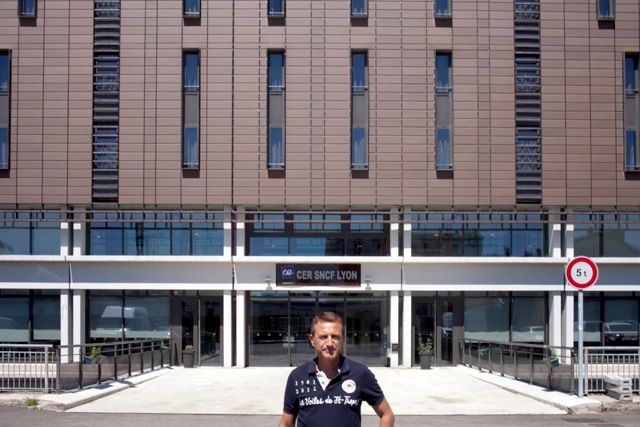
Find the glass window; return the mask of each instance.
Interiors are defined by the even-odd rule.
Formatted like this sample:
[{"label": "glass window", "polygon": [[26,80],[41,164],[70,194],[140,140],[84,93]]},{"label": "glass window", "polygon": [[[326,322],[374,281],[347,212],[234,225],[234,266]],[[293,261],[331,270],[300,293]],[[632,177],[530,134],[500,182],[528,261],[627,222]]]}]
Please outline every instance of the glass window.
[{"label": "glass window", "polygon": [[106,214],[93,214],[93,219],[89,228],[89,255],[172,255],[176,256],[185,255],[222,255],[224,250],[224,237],[222,214],[201,214],[197,213],[187,214],[137,214],[129,215],[110,213]]},{"label": "glass window", "polygon": [[170,338],[170,297],[125,297],[124,320],[126,339],[165,339]]},{"label": "glass window", "polygon": [[268,0],[268,16],[273,17],[284,17],[285,15],[285,0]]},{"label": "glass window", "polygon": [[351,0],[351,16],[354,17],[363,17],[367,16],[368,11],[367,10],[367,0]]},{"label": "glass window", "polygon": [[0,94],[4,93],[8,93],[9,89],[10,65],[9,59],[9,55],[8,51],[0,51]]},{"label": "glass window", "polygon": [[515,342],[541,343],[545,343],[545,301],[543,297],[538,298],[524,297],[514,297],[512,307],[512,341]]},{"label": "glass window", "polygon": [[[602,345],[601,340],[601,334],[602,326],[600,307],[600,301],[585,299],[583,306],[583,341],[585,345],[597,346]],[[574,342],[577,342],[579,338],[578,321],[578,305],[576,301],[574,305]]]},{"label": "glass window", "polygon": [[185,51],[183,54],[183,116],[183,137],[182,158],[183,168],[188,169],[195,169],[199,168],[200,104],[199,71],[200,64],[199,59],[199,52],[195,51]]},{"label": "glass window", "polygon": [[89,302],[89,321],[90,337],[93,342],[100,341],[118,339],[123,339],[123,312],[122,308],[123,302],[122,297],[118,296],[108,297],[110,296],[96,296],[90,295]]},{"label": "glass window", "polygon": [[366,90],[368,85],[367,76],[367,52],[352,52],[352,87],[354,91],[361,91]]},{"label": "glass window", "polygon": [[6,51],[0,51],[0,169],[9,169],[9,122],[10,116],[9,95],[8,95],[10,87],[10,68],[9,53]]},{"label": "glass window", "polygon": [[185,17],[199,17],[200,15],[200,0],[183,0],[183,12]]},{"label": "glass window", "polygon": [[36,17],[36,0],[18,0],[19,8],[19,17]]},{"label": "glass window", "polygon": [[639,305],[637,299],[605,299],[604,323],[604,345],[609,346],[638,346],[638,331]]},{"label": "glass window", "polygon": [[33,336],[34,340],[50,341],[60,341],[60,302],[59,298],[36,298],[33,299]]},{"label": "glass window", "polygon": [[451,52],[436,52],[436,89],[437,91],[450,89],[451,85]]},{"label": "glass window", "polygon": [[368,65],[367,52],[360,52],[354,51],[352,54],[352,79],[351,102],[351,165],[352,169],[368,169],[368,120],[369,116],[368,95]]},{"label": "glass window", "polygon": [[268,112],[267,116],[268,120],[268,169],[283,169],[285,164],[284,151],[285,102],[284,93],[285,85],[284,74],[285,56],[283,51],[273,51],[268,53]]},{"label": "glass window", "polygon": [[447,17],[451,17],[451,13],[450,0],[435,0],[434,7],[434,15],[436,18]]},{"label": "glass window", "polygon": [[610,20],[615,18],[615,0],[597,0],[598,4],[598,19],[603,20]]},{"label": "glass window", "polygon": [[0,298],[0,342],[17,343],[22,343],[29,342],[29,298]]},{"label": "glass window", "polygon": [[271,90],[282,89],[284,88],[284,52],[269,52],[268,57],[268,75],[269,87]]},{"label": "glass window", "polygon": [[509,342],[509,298],[465,298],[464,339],[505,342]]},{"label": "glass window", "polygon": [[302,256],[387,256],[390,252],[388,217],[384,215],[377,215],[355,214],[350,217],[346,215],[342,216],[333,214],[298,214],[285,216],[278,214],[258,214],[247,216],[247,254],[253,256],[285,255]]},{"label": "glass window", "polygon": [[450,129],[436,129],[436,169],[443,169],[445,170],[452,169],[450,138]]}]

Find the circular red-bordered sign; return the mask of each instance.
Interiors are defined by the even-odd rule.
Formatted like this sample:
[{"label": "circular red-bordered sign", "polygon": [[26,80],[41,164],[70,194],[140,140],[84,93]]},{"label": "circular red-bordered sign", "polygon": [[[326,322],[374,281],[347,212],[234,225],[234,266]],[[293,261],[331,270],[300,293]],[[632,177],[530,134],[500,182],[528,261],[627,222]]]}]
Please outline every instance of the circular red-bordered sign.
[{"label": "circular red-bordered sign", "polygon": [[573,259],[567,265],[565,273],[567,281],[573,286],[579,289],[585,289],[595,284],[598,278],[598,269],[596,264],[591,259],[581,256]]}]

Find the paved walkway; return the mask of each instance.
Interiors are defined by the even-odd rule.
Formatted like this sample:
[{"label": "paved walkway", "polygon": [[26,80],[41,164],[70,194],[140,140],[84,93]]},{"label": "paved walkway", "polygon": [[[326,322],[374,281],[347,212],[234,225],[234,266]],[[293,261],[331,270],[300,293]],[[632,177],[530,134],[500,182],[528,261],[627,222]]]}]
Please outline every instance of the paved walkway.
[{"label": "paved walkway", "polygon": [[[284,386],[291,368],[227,368],[205,367],[190,369],[173,367],[140,375],[126,380],[77,391],[58,394],[0,393],[0,404],[24,404],[25,397],[37,396],[41,407],[72,412],[118,413],[158,413],[235,415],[248,414],[281,415]],[[372,368],[396,415],[558,414],[578,412],[598,412],[605,404],[610,408],[617,403],[606,396],[582,398],[542,388],[464,366],[437,367],[430,370],[377,368]],[[373,415],[373,409],[363,404],[363,415]],[[635,395],[635,402],[627,405],[640,405],[640,399]]]}]

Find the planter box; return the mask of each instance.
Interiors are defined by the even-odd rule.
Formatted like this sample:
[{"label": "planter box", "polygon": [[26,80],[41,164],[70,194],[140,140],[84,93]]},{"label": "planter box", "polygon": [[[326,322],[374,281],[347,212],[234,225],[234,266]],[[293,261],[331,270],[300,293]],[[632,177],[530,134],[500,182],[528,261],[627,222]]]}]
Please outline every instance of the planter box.
[{"label": "planter box", "polygon": [[183,350],[182,354],[183,364],[185,368],[193,368],[194,366],[194,359],[195,351],[191,351]]},{"label": "planter box", "polygon": [[421,369],[430,369],[431,367],[433,354],[420,354],[420,363]]}]

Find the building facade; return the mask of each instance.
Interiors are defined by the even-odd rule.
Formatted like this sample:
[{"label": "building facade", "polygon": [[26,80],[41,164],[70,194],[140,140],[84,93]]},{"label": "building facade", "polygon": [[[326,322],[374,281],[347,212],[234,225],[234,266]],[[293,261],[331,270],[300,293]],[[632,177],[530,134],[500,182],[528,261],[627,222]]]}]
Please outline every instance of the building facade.
[{"label": "building facade", "polygon": [[6,0],[0,4],[0,342],[74,345],[108,340],[174,338],[178,346],[195,345],[199,365],[243,366],[291,366],[313,354],[306,340],[310,320],[319,310],[335,310],[346,319],[346,354],[372,365],[410,367],[418,363],[416,345],[419,338],[433,338],[437,364],[458,363],[463,338],[573,346],[577,291],[565,282],[565,268],[572,257],[585,254],[597,262],[600,274],[597,284],[585,292],[585,343],[592,345],[638,345],[640,290],[640,136],[639,123],[640,3],[636,0],[241,0]]}]

